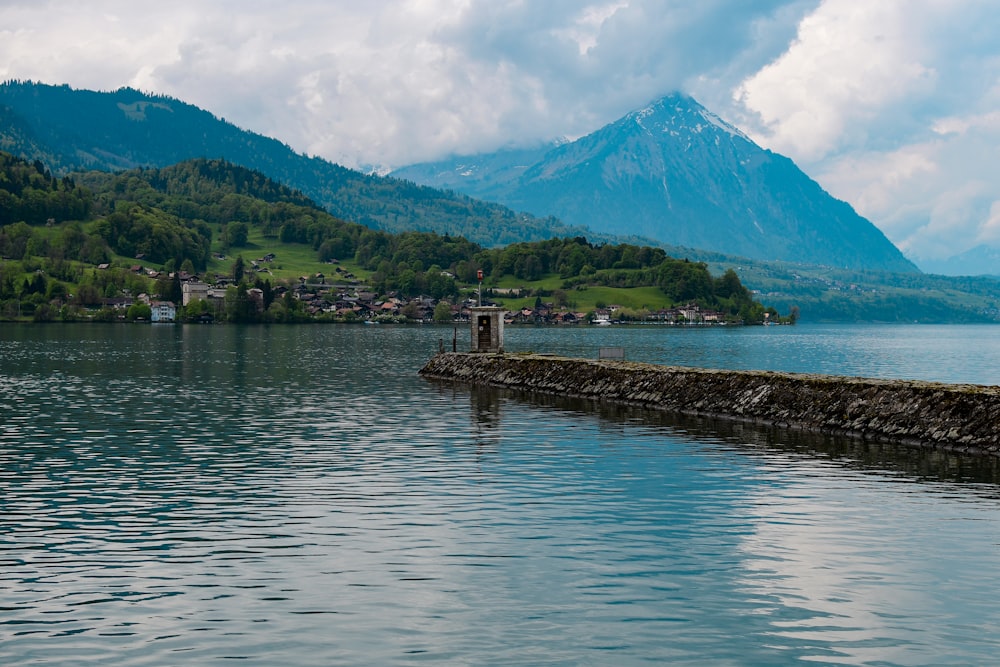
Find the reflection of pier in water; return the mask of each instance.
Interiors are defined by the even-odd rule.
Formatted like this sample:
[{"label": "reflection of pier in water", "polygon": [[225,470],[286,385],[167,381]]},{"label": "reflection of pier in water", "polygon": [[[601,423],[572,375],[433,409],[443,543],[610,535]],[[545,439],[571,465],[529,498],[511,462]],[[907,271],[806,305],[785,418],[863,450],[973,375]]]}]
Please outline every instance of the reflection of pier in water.
[{"label": "reflection of pier in water", "polygon": [[862,441],[842,435],[824,434],[704,417],[689,416],[636,406],[545,394],[527,393],[512,389],[480,386],[459,387],[431,379],[443,391],[453,392],[457,405],[462,399],[461,394],[468,392],[471,425],[478,456],[498,451],[504,435],[505,403],[539,409],[552,409],[599,416],[607,428],[651,427],[662,429],[664,437],[679,437],[708,446],[724,446],[742,454],[765,456],[796,456],[829,460],[845,468],[879,473],[898,474],[917,479],[969,483],[1000,484],[1000,459],[875,441]]},{"label": "reflection of pier in water", "polygon": [[470,412],[477,451],[480,454],[490,451],[495,451],[500,445],[502,438],[502,416],[501,404],[503,399],[499,392],[488,388],[476,387],[469,390]]}]

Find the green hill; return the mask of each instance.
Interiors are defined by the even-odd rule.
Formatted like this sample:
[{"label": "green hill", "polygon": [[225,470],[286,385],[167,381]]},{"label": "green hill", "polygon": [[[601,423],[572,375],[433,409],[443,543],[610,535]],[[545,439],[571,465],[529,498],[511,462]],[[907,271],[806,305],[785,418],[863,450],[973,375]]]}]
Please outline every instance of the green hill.
[{"label": "green hill", "polygon": [[[162,169],[137,168],[115,173],[92,171],[56,178],[39,162],[30,163],[0,152],[0,196],[5,223],[0,228],[0,311],[9,318],[29,314],[38,319],[52,319],[53,308],[65,316],[67,306],[94,306],[106,298],[146,292],[177,300],[180,274],[224,275],[240,285],[250,281],[268,293],[276,285],[294,286],[326,271],[340,273],[344,289],[412,297],[427,295],[431,300],[457,299],[464,288],[477,284],[479,271],[486,273],[488,288],[510,280],[522,281],[527,296],[557,296],[561,306],[590,302],[586,296],[569,300],[564,292],[595,287],[602,298],[632,303],[624,291],[642,288],[643,307],[665,307],[679,303],[698,303],[746,321],[762,321],[764,311],[731,271],[715,280],[704,264],[669,258],[662,249],[624,244],[593,244],[582,237],[515,244],[502,248],[484,248],[461,237],[424,232],[387,233],[335,218],[303,195],[252,170],[220,160],[193,159]],[[254,256],[281,260],[260,267]]]},{"label": "green hill", "polygon": [[104,93],[29,82],[10,81],[0,84],[0,148],[31,161],[39,160],[56,175],[83,170],[116,171],[139,167],[165,167],[193,158],[218,158],[253,169],[278,182],[292,185],[333,215],[376,229],[394,232],[429,231],[467,238],[484,246],[503,245],[514,242],[587,234],[587,229],[564,225],[557,220],[516,213],[501,205],[480,201],[457,193],[417,185],[409,181],[366,174],[318,158],[301,155],[279,141],[240,128],[197,107],[169,97],[148,95],[128,87]]}]

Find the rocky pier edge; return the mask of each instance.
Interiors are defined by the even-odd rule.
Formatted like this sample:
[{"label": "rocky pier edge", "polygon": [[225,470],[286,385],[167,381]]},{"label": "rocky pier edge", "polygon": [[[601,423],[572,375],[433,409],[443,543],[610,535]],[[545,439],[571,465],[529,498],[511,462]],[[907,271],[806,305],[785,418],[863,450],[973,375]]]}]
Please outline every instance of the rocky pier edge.
[{"label": "rocky pier edge", "polygon": [[760,371],[742,371],[666,366],[615,360],[589,360],[538,354],[441,353],[433,357],[419,372],[425,378],[634,405],[686,415],[709,417],[863,439],[966,453],[1000,456],[1000,387],[990,386]]}]

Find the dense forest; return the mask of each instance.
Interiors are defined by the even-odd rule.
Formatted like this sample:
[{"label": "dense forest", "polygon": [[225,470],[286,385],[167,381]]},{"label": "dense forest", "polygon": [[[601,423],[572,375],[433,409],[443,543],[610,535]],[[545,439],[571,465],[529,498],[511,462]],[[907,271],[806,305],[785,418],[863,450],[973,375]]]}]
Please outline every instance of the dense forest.
[{"label": "dense forest", "polygon": [[0,151],[0,225],[9,225],[16,222],[23,222],[30,225],[44,224],[49,220],[86,219],[90,213],[91,197],[87,191],[77,186],[71,177],[55,178],[39,160],[31,164]]},{"label": "dense forest", "polygon": [[[219,160],[194,159],[161,169],[139,168],[116,173],[86,172],[55,178],[39,161],[29,162],[0,153],[0,199],[4,225],[0,229],[0,298],[5,316],[33,314],[49,317],[66,303],[87,308],[124,293],[155,292],[162,297],[178,296],[175,281],[152,282],[129,269],[137,260],[176,274],[205,272],[214,250],[235,253],[248,245],[251,234],[281,244],[299,244],[309,248],[317,262],[349,262],[366,272],[367,287],[381,294],[426,295],[434,299],[456,299],[462,285],[474,285],[480,270],[494,283],[510,276],[528,283],[557,275],[564,290],[587,284],[620,287],[657,286],[670,301],[724,310],[731,318],[760,322],[764,312],[732,271],[713,279],[704,263],[669,258],[662,249],[628,244],[593,244],[583,237],[559,238],[487,249],[462,237],[425,232],[389,233],[333,217],[301,193],[274,182],[258,172]],[[238,282],[271,290],[271,279],[242,273]]]}]

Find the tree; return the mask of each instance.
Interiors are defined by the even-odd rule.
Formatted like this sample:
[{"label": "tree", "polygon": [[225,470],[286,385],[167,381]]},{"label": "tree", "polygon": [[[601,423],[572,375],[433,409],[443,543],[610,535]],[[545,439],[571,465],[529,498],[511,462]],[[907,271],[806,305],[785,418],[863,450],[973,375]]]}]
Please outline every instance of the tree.
[{"label": "tree", "polygon": [[171,287],[169,296],[169,300],[175,304],[180,304],[183,299],[183,290],[179,273],[175,272],[171,283]]},{"label": "tree", "polygon": [[155,294],[157,298],[165,300],[171,300],[172,284],[171,280],[162,278],[155,281]]},{"label": "tree", "polygon": [[58,311],[49,304],[47,303],[42,303],[37,305],[33,313],[33,321],[38,322],[50,322],[54,320]]},{"label": "tree", "polygon": [[152,311],[149,305],[141,302],[137,302],[130,306],[126,315],[129,320],[133,320],[142,319],[147,320],[151,319]]},{"label": "tree", "polygon": [[258,320],[258,316],[256,304],[249,294],[245,284],[241,283],[236,287],[228,287],[225,299],[227,320],[236,323],[246,323],[253,322]]},{"label": "tree", "polygon": [[445,301],[439,301],[435,307],[433,315],[433,318],[436,323],[448,323],[452,322],[452,313],[450,304]]},{"label": "tree", "polygon": [[274,300],[275,296],[270,280],[261,280],[258,276],[254,282],[254,288],[261,290],[262,296],[262,307],[265,311],[269,309]]},{"label": "tree", "polygon": [[231,222],[227,225],[226,232],[226,237],[230,246],[240,247],[244,247],[248,244],[249,230],[248,225],[243,222]]},{"label": "tree", "polygon": [[409,319],[415,320],[419,318],[419,310],[417,305],[415,301],[411,301],[404,306],[400,311],[402,315]]},{"label": "tree", "polygon": [[241,254],[236,259],[233,268],[233,280],[238,284],[242,282],[245,272],[245,264]]},{"label": "tree", "polygon": [[97,288],[90,284],[80,284],[76,290],[74,295],[73,302],[78,305],[96,305],[100,303],[100,294]]},{"label": "tree", "polygon": [[206,300],[200,299],[192,299],[187,306],[183,306],[183,318],[187,321],[197,321],[203,315],[212,314],[212,307]]},{"label": "tree", "polygon": [[748,293],[746,289],[741,283],[735,271],[730,267],[716,282],[716,295],[721,298],[735,298],[738,300],[744,300]]},{"label": "tree", "polygon": [[66,299],[68,292],[65,284],[57,280],[50,281],[46,290],[46,298],[51,301],[56,300],[62,301]]},{"label": "tree", "polygon": [[448,274],[434,264],[425,274],[426,289],[430,296],[435,299],[439,299],[457,294],[458,290],[454,279]]},{"label": "tree", "polygon": [[400,292],[407,295],[413,295],[418,291],[417,286],[416,273],[411,269],[406,269],[400,273],[397,279],[397,286]]}]

